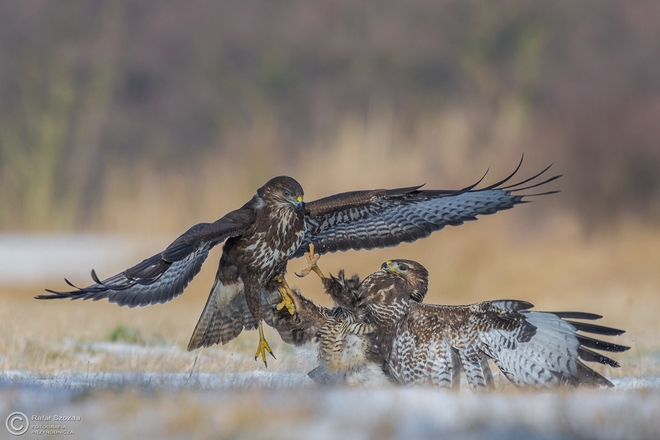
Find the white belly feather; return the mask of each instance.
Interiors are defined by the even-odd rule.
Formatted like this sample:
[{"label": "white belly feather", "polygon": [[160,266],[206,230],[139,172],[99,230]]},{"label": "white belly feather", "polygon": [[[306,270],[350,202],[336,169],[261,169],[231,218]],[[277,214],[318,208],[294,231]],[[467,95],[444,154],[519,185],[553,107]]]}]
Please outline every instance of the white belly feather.
[{"label": "white belly feather", "polygon": [[243,281],[239,278],[237,283],[227,285],[223,284],[220,280],[216,280],[212,293],[211,293],[214,297],[214,306],[215,310],[225,309],[228,308],[229,304],[235,297],[244,292],[244,286]]}]

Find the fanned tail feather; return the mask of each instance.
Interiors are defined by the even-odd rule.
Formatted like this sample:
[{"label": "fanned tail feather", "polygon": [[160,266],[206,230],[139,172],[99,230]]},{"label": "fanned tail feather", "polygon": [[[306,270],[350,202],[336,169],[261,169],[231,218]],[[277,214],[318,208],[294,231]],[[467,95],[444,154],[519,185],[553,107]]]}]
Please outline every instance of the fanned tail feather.
[{"label": "fanned tail feather", "polygon": [[[220,295],[221,284],[216,280],[202,313],[196,325],[186,350],[191,351],[203,347],[207,347],[217,344],[226,344],[240,335],[243,330],[253,330],[257,328],[258,324],[250,312],[243,292],[238,293],[222,307],[215,307]],[[281,296],[276,292],[262,292],[262,316],[265,322],[270,325],[274,322],[273,305],[281,301]]]}]

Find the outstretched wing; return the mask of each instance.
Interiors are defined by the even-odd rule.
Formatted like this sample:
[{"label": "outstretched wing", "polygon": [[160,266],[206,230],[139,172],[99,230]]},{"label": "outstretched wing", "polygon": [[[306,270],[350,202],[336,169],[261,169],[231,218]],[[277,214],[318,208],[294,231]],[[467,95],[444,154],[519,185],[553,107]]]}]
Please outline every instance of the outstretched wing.
[{"label": "outstretched wing", "polygon": [[[523,303],[523,307],[516,307],[512,316],[520,325],[513,328],[495,327],[489,330],[480,332],[478,347],[492,359],[510,381],[519,386],[550,387],[566,383],[572,386],[584,385],[593,386],[612,386],[611,382],[587,366],[584,362],[593,362],[616,367],[620,367],[616,361],[590,349],[601,350],[607,352],[621,352],[629,349],[629,347],[595,339],[576,332],[580,331],[597,335],[612,336],[620,335],[624,331],[608,327],[565,319],[570,318],[589,320],[601,319],[600,315],[578,312],[541,312],[531,311]],[[490,301],[491,312],[500,309],[503,317],[509,315],[517,301]]]},{"label": "outstretched wing", "polygon": [[228,214],[214,223],[201,223],[192,227],[179,237],[162,252],[155,255],[120,273],[101,281],[92,269],[92,278],[96,283],[84,288],[78,288],[66,279],[66,283],[77,290],[63,292],[46,289],[50,294],[36,296],[35,299],[53,299],[64,298],[90,300],[95,301],[106,298],[112,303],[116,303],[121,306],[135,307],[167,302],[180,295],[188,284],[199,272],[212,247],[230,237],[239,236],[254,223],[254,211],[242,208]]},{"label": "outstretched wing", "polygon": [[493,381],[487,359],[491,359],[514,385],[541,388],[557,387],[563,385],[612,386],[611,382],[584,363],[593,362],[616,367],[620,366],[616,361],[591,349],[614,353],[624,351],[630,348],[583,335],[579,332],[608,336],[621,335],[622,330],[574,320],[597,320],[601,315],[578,312],[531,312],[532,304],[524,301],[500,300],[483,302],[465,306],[447,306],[427,304],[414,304],[412,312],[407,315],[400,328],[393,345],[394,355],[387,360],[397,379],[406,383],[421,383],[428,380],[441,386],[455,385],[454,373],[461,370],[465,372],[468,383],[474,388],[491,388]]},{"label": "outstretched wing", "polygon": [[[293,257],[300,257],[308,250],[310,242],[314,244],[316,253],[322,254],[330,252],[388,247],[404,242],[413,242],[449,225],[459,225],[468,220],[476,220],[478,215],[492,214],[524,202],[523,197],[519,192],[544,185],[560,177],[559,175],[535,183],[550,167],[531,177],[520,182],[504,186],[518,171],[522,163],[522,158],[516,169],[506,178],[485,188],[475,189],[481,181],[460,190],[420,190],[420,186],[387,190],[375,190],[348,192],[317,200],[306,204],[307,228],[304,240]],[[543,193],[549,194],[557,191]]]}]

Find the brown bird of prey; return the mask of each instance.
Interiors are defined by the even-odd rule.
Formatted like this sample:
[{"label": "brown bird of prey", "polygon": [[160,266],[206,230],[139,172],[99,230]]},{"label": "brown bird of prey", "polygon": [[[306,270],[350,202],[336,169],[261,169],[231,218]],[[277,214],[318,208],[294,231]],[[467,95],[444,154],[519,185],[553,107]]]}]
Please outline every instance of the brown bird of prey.
[{"label": "brown bird of prey", "polygon": [[[319,255],[314,253],[314,248],[311,244],[310,252],[305,254],[310,264],[301,277],[312,271],[316,272],[322,280],[325,291],[335,303],[332,309],[315,304],[297,291],[293,292],[292,298],[297,312],[295,316],[287,313],[274,311],[269,318],[269,324],[276,329],[285,342],[296,345],[302,345],[313,340],[319,343],[317,357],[320,365],[307,374],[314,380],[324,384],[343,384],[372,386],[392,382],[386,373],[383,356],[379,350],[379,345],[375,339],[377,327],[367,323],[358,316],[358,305],[362,285],[357,274],[347,279],[344,274],[344,270],[340,270],[337,277],[332,276],[326,277],[316,265]],[[420,285],[410,291],[410,299],[421,303],[427,291],[426,278],[420,278]],[[273,295],[271,301],[275,301],[277,296]]]},{"label": "brown bird of prey", "polygon": [[582,335],[577,331],[608,336],[621,335],[623,331],[607,327],[576,321],[572,319],[595,320],[602,316],[580,312],[540,312],[528,310],[534,306],[526,301],[507,300],[489,301],[463,306],[445,306],[420,303],[426,292],[428,273],[421,264],[408,260],[391,260],[383,264],[380,269],[357,285],[346,286],[342,276],[325,278],[312,260],[310,269],[320,275],[330,297],[344,296],[341,306],[337,306],[330,312],[296,293],[297,317],[286,317],[276,312],[274,326],[283,336],[296,335],[294,342],[300,343],[316,338],[319,342],[319,366],[309,374],[312,378],[321,382],[359,384],[381,383],[385,377],[402,384],[430,384],[442,387],[459,388],[461,369],[465,372],[469,384],[476,389],[493,387],[493,380],[488,361],[492,361],[514,385],[539,388],[556,387],[562,385],[612,386],[610,381],[585,365],[583,361],[619,367],[617,362],[592,350],[620,352],[629,348]]},{"label": "brown bird of prey", "polygon": [[295,312],[288,288],[282,279],[288,259],[302,256],[312,242],[319,253],[393,246],[426,237],[448,225],[459,225],[480,215],[491,214],[525,202],[520,192],[543,185],[560,177],[555,176],[539,182],[537,180],[549,167],[529,178],[513,184],[507,184],[520,167],[521,161],[515,171],[505,179],[487,187],[476,190],[478,183],[459,190],[423,190],[418,186],[405,188],[356,191],[334,195],[304,204],[302,186],[291,177],[275,177],[257,190],[256,195],[242,207],[229,213],[214,223],[202,223],[194,226],[180,236],[163,251],[120,273],[101,281],[92,270],[93,284],[83,289],[65,281],[77,290],[62,292],[47,290],[51,295],[39,295],[38,299],[66,298],[99,300],[105,298],[121,306],[135,307],[167,302],[180,294],[199,271],[211,248],[224,241],[223,251],[215,281],[205,307],[189,342],[188,350],[227,342],[237,336],[244,328],[259,328],[260,339],[256,355],[266,362],[266,351],[273,354],[263,335],[261,295],[275,289],[280,290],[283,300],[279,307]]}]

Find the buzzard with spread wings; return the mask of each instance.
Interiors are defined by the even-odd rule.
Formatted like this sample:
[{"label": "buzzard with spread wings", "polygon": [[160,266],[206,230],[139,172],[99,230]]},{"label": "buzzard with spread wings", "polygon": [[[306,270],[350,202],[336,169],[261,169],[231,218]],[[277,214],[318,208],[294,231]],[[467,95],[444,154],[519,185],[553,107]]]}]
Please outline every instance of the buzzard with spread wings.
[{"label": "buzzard with spread wings", "polygon": [[281,292],[282,301],[277,307],[294,313],[290,290],[283,279],[288,259],[302,256],[313,242],[318,253],[386,247],[423,238],[449,225],[459,225],[480,215],[491,214],[525,202],[524,197],[537,194],[520,194],[524,190],[540,187],[561,176],[542,179],[549,167],[531,177],[515,183],[510,183],[522,163],[522,159],[515,171],[505,179],[484,188],[476,188],[481,181],[460,190],[424,190],[419,186],[405,188],[371,190],[342,193],[303,204],[303,189],[292,177],[277,177],[270,180],[242,207],[229,213],[215,222],[195,225],[175,240],[163,251],[112,277],[102,280],[92,271],[93,284],[80,289],[65,279],[74,290],[61,292],[47,289],[50,295],[39,295],[37,299],[71,298],[99,300],[105,298],[121,306],[136,307],[166,302],[180,295],[200,269],[212,247],[224,242],[223,250],[213,287],[188,345],[188,350],[227,342],[237,336],[243,329],[259,329],[260,339],[255,359],[259,356],[266,362],[266,352],[273,354],[262,333],[262,297],[274,291]]},{"label": "buzzard with spread wings", "polygon": [[358,304],[359,315],[367,322],[375,325],[381,353],[386,362],[389,373],[399,382],[409,384],[431,383],[439,386],[458,387],[460,371],[464,371],[472,388],[488,388],[493,386],[493,378],[487,361],[491,360],[514,385],[541,388],[564,385],[613,386],[610,381],[587,366],[584,362],[592,362],[619,368],[616,361],[592,349],[608,352],[622,352],[630,348],[580,334],[578,331],[597,335],[616,336],[625,332],[617,329],[573,320],[597,320],[603,316],[581,312],[539,312],[529,310],[534,306],[527,301],[509,300],[486,301],[464,306],[449,306],[418,303],[410,300],[410,292],[427,273],[423,266],[416,262],[392,260],[385,263],[371,281],[365,279]]}]

